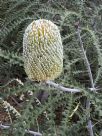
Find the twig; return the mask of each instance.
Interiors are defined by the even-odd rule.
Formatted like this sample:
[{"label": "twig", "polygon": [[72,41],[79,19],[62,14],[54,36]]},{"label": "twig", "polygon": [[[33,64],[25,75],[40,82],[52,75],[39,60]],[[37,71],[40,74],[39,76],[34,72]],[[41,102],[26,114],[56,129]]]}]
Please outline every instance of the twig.
[{"label": "twig", "polygon": [[[90,78],[91,88],[93,88],[94,93],[96,90],[94,86],[93,78],[90,66],[86,53],[84,49],[84,47],[80,33],[80,30],[79,25],[78,23],[77,29],[77,33],[80,44],[80,46],[83,56],[84,62],[85,62],[89,77]],[[86,108],[89,112],[87,117],[88,123],[88,129],[90,136],[94,136],[92,127],[92,123],[90,117],[90,101],[87,97]]]},{"label": "twig", "polygon": [[25,132],[31,134],[35,136],[42,136],[42,134],[38,132],[36,132],[29,130],[25,130]]},{"label": "twig", "polygon": [[[31,134],[35,136],[42,136],[42,134],[38,132],[36,132],[29,130],[25,129],[25,132],[29,134]],[[3,129],[1,130],[5,129],[9,129],[11,127],[8,125],[4,125],[0,124],[0,129]]]},{"label": "twig", "polygon": [[10,127],[11,126],[3,125],[0,123],[0,129],[9,129]]},{"label": "twig", "polygon": [[67,88],[55,83],[52,81],[48,81],[50,80],[46,81],[46,84],[50,85],[62,91],[67,92],[74,93],[81,92],[81,90],[77,89]]}]

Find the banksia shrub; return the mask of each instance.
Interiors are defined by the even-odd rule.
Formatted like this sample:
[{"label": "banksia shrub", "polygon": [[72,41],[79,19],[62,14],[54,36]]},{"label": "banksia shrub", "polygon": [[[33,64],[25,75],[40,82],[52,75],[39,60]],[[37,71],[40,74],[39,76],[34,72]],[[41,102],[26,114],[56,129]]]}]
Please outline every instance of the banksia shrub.
[{"label": "banksia shrub", "polygon": [[53,80],[59,76],[62,70],[63,66],[63,48],[60,33],[58,28],[55,24],[48,20],[43,19],[39,19],[39,20],[34,21],[26,28],[25,33],[23,39],[23,50],[24,64],[25,70],[29,78],[32,80],[38,81]]}]

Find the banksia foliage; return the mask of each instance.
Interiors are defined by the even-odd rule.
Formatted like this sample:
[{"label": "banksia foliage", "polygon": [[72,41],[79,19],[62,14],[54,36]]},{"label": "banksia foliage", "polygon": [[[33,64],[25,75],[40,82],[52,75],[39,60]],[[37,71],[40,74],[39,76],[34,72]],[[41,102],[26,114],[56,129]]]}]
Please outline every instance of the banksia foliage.
[{"label": "banksia foliage", "polygon": [[63,48],[60,33],[58,28],[55,24],[48,20],[40,19],[35,21],[34,21],[29,25],[25,31],[25,33],[23,39],[23,48],[24,64],[25,70],[27,74],[30,79],[38,81],[53,80],[59,76],[62,70],[63,66]]}]

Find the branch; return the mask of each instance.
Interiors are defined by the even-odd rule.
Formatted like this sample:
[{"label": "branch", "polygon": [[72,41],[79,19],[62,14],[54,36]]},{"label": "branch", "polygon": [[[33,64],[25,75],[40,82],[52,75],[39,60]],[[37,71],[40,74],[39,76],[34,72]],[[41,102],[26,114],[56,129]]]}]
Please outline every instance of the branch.
[{"label": "branch", "polygon": [[46,81],[46,84],[50,85],[62,91],[67,92],[73,93],[82,92],[78,89],[75,89],[67,88],[55,83],[52,81],[48,81],[50,80]]},{"label": "branch", "polygon": [[[35,136],[42,136],[42,134],[38,132],[36,132],[29,130],[26,129],[25,132],[29,134],[31,134]],[[5,129],[9,129],[11,127],[7,125],[4,125],[0,124],[0,129],[3,129],[1,130]]]},{"label": "branch", "polygon": [[[84,62],[85,62],[88,73],[90,79],[91,87],[95,93],[96,90],[94,86],[93,78],[90,66],[86,53],[84,49],[84,47],[80,33],[79,23],[77,26],[77,33],[80,44],[80,46],[83,56]],[[90,117],[90,112],[88,114],[87,118],[88,122],[88,129],[90,136],[94,136],[92,127],[92,123]],[[88,111],[90,111],[90,100],[87,98],[86,104],[86,108]]]},{"label": "branch", "polygon": [[96,90],[94,86],[93,78],[90,66],[90,64],[87,57],[86,52],[85,52],[83,43],[81,37],[80,32],[80,28],[78,26],[77,33],[79,40],[80,44],[80,48],[81,48],[83,54],[85,65],[86,63],[86,66],[90,80],[91,84],[91,88],[93,88],[94,92]]}]

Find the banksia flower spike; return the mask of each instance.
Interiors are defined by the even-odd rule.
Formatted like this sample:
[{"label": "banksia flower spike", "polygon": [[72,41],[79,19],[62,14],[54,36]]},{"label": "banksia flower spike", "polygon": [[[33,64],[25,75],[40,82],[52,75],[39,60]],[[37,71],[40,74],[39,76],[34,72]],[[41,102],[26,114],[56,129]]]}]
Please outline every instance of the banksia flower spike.
[{"label": "banksia flower spike", "polygon": [[60,33],[58,28],[55,24],[48,20],[43,19],[39,19],[39,20],[34,21],[26,28],[25,33],[23,39],[23,50],[24,64],[25,70],[28,76],[31,80],[40,81],[42,81],[53,80],[59,76],[62,70],[63,66],[63,48]]}]

